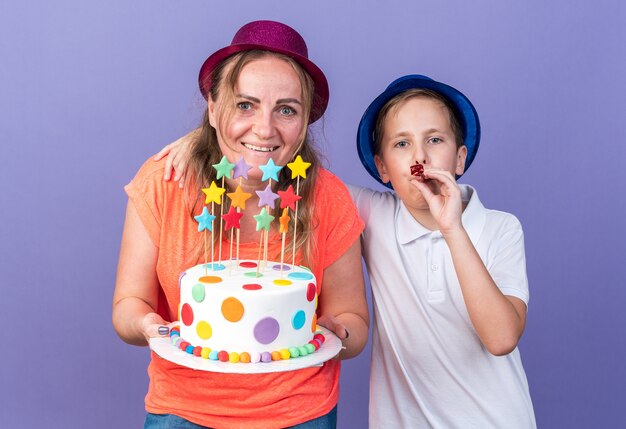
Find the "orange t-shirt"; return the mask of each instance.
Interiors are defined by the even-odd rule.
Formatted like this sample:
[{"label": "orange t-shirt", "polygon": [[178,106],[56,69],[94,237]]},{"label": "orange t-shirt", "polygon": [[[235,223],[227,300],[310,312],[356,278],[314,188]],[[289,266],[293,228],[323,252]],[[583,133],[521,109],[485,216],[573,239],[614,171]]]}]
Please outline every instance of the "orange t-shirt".
[{"label": "orange t-shirt", "polygon": [[[329,412],[337,404],[340,362],[332,359],[322,366],[280,373],[258,374],[227,374],[193,370],[167,361],[152,353],[149,368],[150,386],[145,400],[147,412],[159,414],[171,413],[201,425],[217,428],[276,428],[294,425],[319,417]],[[186,201],[176,182],[163,181],[164,162],[148,160],[125,189],[155,245],[159,248],[157,274],[161,286],[158,312],[167,320],[176,320],[180,297],[178,283],[180,273],[202,262],[198,251],[204,233],[199,233],[197,224],[191,215],[188,202],[196,199],[194,194]],[[323,270],[334,262],[359,238],[363,226],[347,189],[335,175],[320,168],[314,194],[315,220],[314,238],[316,245],[309,265],[317,280],[319,294],[323,290]],[[257,259],[259,243],[240,243],[240,259]],[[277,232],[269,241],[268,255],[280,255],[281,241]],[[229,259],[228,234],[224,234],[221,259]],[[201,213],[202,206],[198,204],[193,215]]]}]

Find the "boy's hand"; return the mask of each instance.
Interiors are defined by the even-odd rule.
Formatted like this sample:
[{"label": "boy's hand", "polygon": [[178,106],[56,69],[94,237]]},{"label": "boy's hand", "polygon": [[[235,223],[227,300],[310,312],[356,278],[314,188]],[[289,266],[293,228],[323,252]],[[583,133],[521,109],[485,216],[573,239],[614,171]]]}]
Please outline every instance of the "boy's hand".
[{"label": "boy's hand", "polygon": [[174,181],[179,181],[179,187],[183,188],[184,180],[188,172],[188,164],[190,157],[191,144],[199,130],[195,130],[167,145],[158,152],[154,157],[155,162],[162,159],[162,158],[167,157],[165,167],[163,180],[168,181],[171,179],[172,169],[174,170]]},{"label": "boy's hand", "polygon": [[[446,170],[426,168],[423,174],[425,180],[429,180],[430,184],[417,178],[411,181],[417,189],[421,192],[429,207],[430,211],[443,235],[462,228],[461,217],[463,208],[462,204],[461,191],[453,175]],[[434,185],[435,191],[430,187]]]}]

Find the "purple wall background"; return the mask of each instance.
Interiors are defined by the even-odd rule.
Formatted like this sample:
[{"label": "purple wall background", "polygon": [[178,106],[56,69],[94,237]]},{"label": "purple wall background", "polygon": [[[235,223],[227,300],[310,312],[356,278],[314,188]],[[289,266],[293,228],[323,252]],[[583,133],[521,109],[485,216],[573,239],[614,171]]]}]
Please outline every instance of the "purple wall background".
[{"label": "purple wall background", "polygon": [[[0,177],[0,277],[4,326],[0,350],[0,421],[3,427],[39,428],[129,428],[142,426],[148,350],[123,344],[111,329],[110,310],[126,198],[122,189],[146,157],[196,125],[202,104],[196,85],[197,70],[207,54],[227,43],[237,27],[253,19],[279,19],[298,29],[308,42],[312,59],[328,74],[332,101],[318,139],[328,155],[330,168],[346,181],[374,186],[361,167],[354,149],[356,126],[365,107],[394,77],[418,71],[460,88],[475,102],[484,131],[479,156],[463,181],[476,185],[486,205],[515,213],[525,226],[531,297],[526,333],[520,345],[540,428],[625,427],[626,325],[624,186],[620,174],[624,165],[626,77],[626,9],[623,2],[526,1],[522,5],[483,1],[464,2],[360,1],[358,6],[335,1],[319,1],[305,10],[304,2],[235,1],[226,6],[207,1],[76,2],[63,0],[34,4],[8,0],[0,5]],[[339,428],[366,428],[368,350],[344,366]]]}]

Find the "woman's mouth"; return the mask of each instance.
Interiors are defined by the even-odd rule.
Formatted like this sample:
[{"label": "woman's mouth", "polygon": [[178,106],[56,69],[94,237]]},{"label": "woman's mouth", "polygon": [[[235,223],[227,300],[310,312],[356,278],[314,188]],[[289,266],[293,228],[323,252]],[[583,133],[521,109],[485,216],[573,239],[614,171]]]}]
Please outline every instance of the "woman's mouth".
[{"label": "woman's mouth", "polygon": [[242,143],[243,146],[247,149],[258,152],[272,152],[278,148],[278,146],[259,146],[246,143]]}]

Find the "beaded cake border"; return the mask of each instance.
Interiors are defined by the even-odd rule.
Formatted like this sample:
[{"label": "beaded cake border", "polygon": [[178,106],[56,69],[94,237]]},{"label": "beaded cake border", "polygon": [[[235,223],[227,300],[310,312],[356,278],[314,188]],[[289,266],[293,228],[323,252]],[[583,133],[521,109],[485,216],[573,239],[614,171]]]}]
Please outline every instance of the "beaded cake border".
[{"label": "beaded cake border", "polygon": [[261,362],[265,363],[275,361],[293,359],[309,355],[313,353],[319,349],[325,341],[325,336],[321,330],[316,330],[312,340],[302,346],[292,347],[275,351],[255,352],[250,353],[246,352],[230,352],[223,350],[217,351],[207,347],[195,346],[180,337],[180,327],[174,326],[170,331],[169,335],[173,346],[189,354],[203,359],[223,362],[238,363],[257,363]]}]

